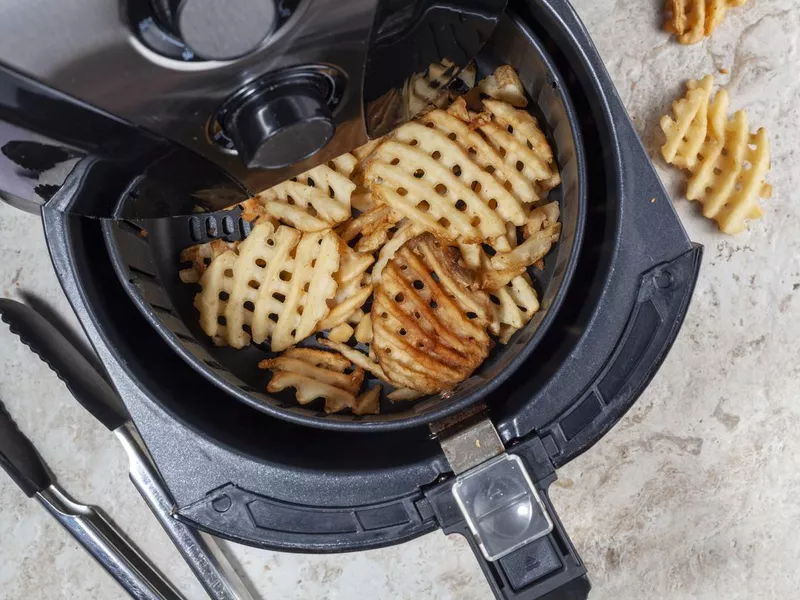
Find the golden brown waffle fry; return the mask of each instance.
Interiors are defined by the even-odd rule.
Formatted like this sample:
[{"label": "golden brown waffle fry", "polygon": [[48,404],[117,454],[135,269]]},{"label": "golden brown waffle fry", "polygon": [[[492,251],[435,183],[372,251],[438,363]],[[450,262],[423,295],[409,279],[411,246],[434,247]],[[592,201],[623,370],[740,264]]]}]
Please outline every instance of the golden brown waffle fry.
[{"label": "golden brown waffle fry", "polygon": [[518,171],[530,181],[534,182],[540,197],[560,184],[561,180],[555,164],[552,150],[535,118],[525,110],[517,109],[501,101],[487,99],[482,102],[492,120],[479,125],[480,130],[494,147],[502,154],[505,165]]},{"label": "golden brown waffle fry", "polygon": [[415,225],[412,221],[405,219],[390,240],[381,247],[377,260],[371,274],[371,280],[373,284],[379,282],[383,269],[388,262],[395,255],[396,251],[410,239],[421,233],[420,228]]},{"label": "golden brown waffle fry", "polygon": [[260,361],[259,368],[272,370],[272,377],[266,391],[275,393],[291,387],[296,389],[296,398],[300,404],[306,404],[320,397],[325,400],[324,412],[331,413],[366,404],[363,400],[359,403],[356,395],[360,389],[364,379],[364,371],[358,367],[347,373],[353,366],[347,359],[338,354],[317,349],[301,348],[291,348],[277,358]]},{"label": "golden brown waffle fry", "polygon": [[259,194],[258,199],[270,215],[302,231],[311,232],[322,231],[345,221],[351,217],[351,195],[357,186],[349,178],[356,165],[356,158],[348,153],[336,158],[327,164],[320,165],[288,181],[283,182]]},{"label": "golden brown waffle fry", "polygon": [[354,364],[377,377],[383,381],[389,382],[381,366],[372,357],[365,354],[356,349],[336,341],[324,338],[318,338],[319,343],[324,346],[340,353]]},{"label": "golden brown waffle fry", "polygon": [[[301,235],[298,231],[281,225],[276,231],[270,222],[265,222],[256,226],[245,241],[240,244],[238,256],[231,252],[223,254],[213,262],[201,280],[202,292],[196,296],[195,305],[200,312],[204,331],[214,339],[220,338],[233,347],[242,348],[252,340],[256,343],[269,341],[273,351],[280,351],[310,335],[318,323],[330,311],[326,302],[335,295],[337,284],[332,276],[339,266],[339,240],[332,232]],[[224,270],[213,267],[224,258]],[[219,326],[224,326],[224,338],[219,333]]]},{"label": "golden brown waffle fry", "polygon": [[524,326],[540,308],[538,297],[525,274],[514,278],[505,286],[489,293],[493,308],[492,319],[489,326],[490,333],[498,335],[502,344],[506,344],[511,335]]},{"label": "golden brown waffle fry", "polygon": [[730,121],[727,117],[729,99],[726,90],[718,91],[711,102],[710,97],[714,79],[709,75],[700,82],[690,80],[686,97],[673,103],[676,121],[667,116],[662,118],[661,125],[667,140],[661,151],[667,161],[691,172],[686,194],[688,199],[699,201],[703,206],[703,215],[716,220],[722,232],[732,234],[744,231],[747,219],[759,219],[764,213],[757,203],[758,196],[768,197],[772,189],[765,182],[765,176],[770,167],[770,148],[766,130],[760,129],[754,134],[749,133],[748,115],[739,110]]},{"label": "golden brown waffle fry", "polygon": [[530,266],[544,257],[558,240],[561,229],[561,224],[557,222],[533,233],[521,244],[509,252],[497,254],[491,258],[491,266],[497,270],[504,270]]},{"label": "golden brown waffle fry", "polygon": [[675,101],[672,106],[675,119],[665,114],[660,123],[667,139],[661,150],[663,156],[666,162],[685,169],[692,169],[698,161],[698,156],[707,137],[709,120],[708,115],[709,102],[713,85],[713,77],[708,75],[700,81],[690,80],[687,84],[687,92],[686,96]]},{"label": "golden brown waffle fry", "polygon": [[478,85],[481,92],[491,98],[505,102],[515,107],[526,107],[528,103],[523,86],[515,70],[508,65],[504,65],[497,68],[493,74],[483,79]]},{"label": "golden brown waffle fry", "polygon": [[[363,313],[359,310],[372,293],[372,286],[368,284],[366,271],[375,260],[371,255],[355,252],[340,240],[339,250],[340,254],[339,268],[334,277],[337,287],[335,296],[329,301],[330,311],[325,318],[320,321],[316,329],[318,331],[332,328],[347,321],[357,323]],[[358,318],[352,318],[358,314]]]},{"label": "golden brown waffle fry", "polygon": [[342,225],[337,231],[344,242],[349,243],[359,236],[355,246],[356,252],[371,253],[377,251],[389,238],[389,232],[402,217],[386,205],[378,205],[373,208]]},{"label": "golden brown waffle fry", "polygon": [[371,185],[373,196],[423,228],[451,241],[478,242],[505,234],[505,219],[522,225],[525,217],[521,203],[491,175],[473,163],[458,143],[440,131],[412,122],[397,129],[394,138],[380,145],[367,168],[365,180]]},{"label": "golden brown waffle fry", "polygon": [[485,171],[490,172],[501,185],[507,189],[510,184],[510,190],[519,201],[523,203],[533,202],[539,198],[533,182],[529,180],[513,166],[506,165],[500,152],[495,148],[478,132],[472,129],[472,121],[463,99],[457,99],[447,111],[435,110],[430,112],[419,120],[427,126],[431,126],[448,136],[456,135],[455,141],[466,152],[472,161]]},{"label": "golden brown waffle fry", "polygon": [[192,264],[190,268],[179,270],[179,277],[183,283],[198,283],[208,267],[215,258],[228,251],[237,252],[239,242],[226,242],[220,239],[216,239],[206,243],[196,245],[185,249],[181,252],[180,259],[181,262],[191,262]]},{"label": "golden brown waffle fry", "polygon": [[468,377],[488,354],[490,341],[485,329],[490,308],[486,294],[477,290],[476,273],[459,265],[457,249],[444,247],[431,233],[424,233],[406,243],[384,269],[380,284],[376,288],[372,307],[373,347],[383,372],[393,384],[430,394],[451,388]]},{"label": "golden brown waffle fry", "polygon": [[679,43],[686,45],[697,43],[705,37],[710,36],[723,19],[728,8],[743,5],[748,0],[666,0],[665,19],[664,29],[668,32],[677,34]]}]

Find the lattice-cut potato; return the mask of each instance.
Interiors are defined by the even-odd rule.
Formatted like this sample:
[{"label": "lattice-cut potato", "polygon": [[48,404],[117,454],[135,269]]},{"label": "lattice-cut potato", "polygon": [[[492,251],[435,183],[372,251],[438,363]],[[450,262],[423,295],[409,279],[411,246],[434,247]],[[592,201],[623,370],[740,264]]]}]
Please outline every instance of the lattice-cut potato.
[{"label": "lattice-cut potato", "polygon": [[664,30],[676,34],[679,42],[685,45],[695,44],[711,34],[722,21],[729,7],[743,6],[747,0],[666,0]]},{"label": "lattice-cut potato", "polygon": [[532,286],[527,275],[520,275],[511,280],[507,285],[489,293],[493,308],[491,321],[489,325],[489,332],[498,336],[501,343],[506,344],[511,336],[518,330],[525,326],[534,314],[539,310],[540,306],[536,292]]},{"label": "lattice-cut potato", "polygon": [[259,363],[259,368],[271,370],[272,376],[266,390],[275,393],[290,388],[295,388],[297,401],[301,404],[307,404],[319,398],[325,399],[324,411],[328,413],[334,413],[350,408],[356,414],[361,414],[364,409],[371,413],[376,412],[375,397],[356,397],[364,381],[364,371],[339,354],[318,349],[304,348],[291,348],[276,358],[264,360]]},{"label": "lattice-cut potato", "polygon": [[515,107],[523,108],[528,105],[528,101],[526,97],[524,88],[517,73],[511,66],[504,65],[497,68],[494,73],[488,76],[479,82],[478,86],[481,92],[491,98],[505,102]]},{"label": "lattice-cut potato", "polygon": [[351,196],[357,185],[349,179],[357,164],[356,157],[349,153],[341,156],[260,193],[257,197],[266,212],[275,218],[294,227],[300,231],[313,232],[325,230],[345,221],[351,217]]},{"label": "lattice-cut potato", "polygon": [[699,81],[691,79],[687,84],[687,91],[686,96],[675,101],[672,106],[674,118],[666,115],[661,119],[660,125],[666,137],[666,141],[661,149],[662,155],[667,163],[686,169],[693,169],[699,160],[699,155],[708,135],[708,127],[709,123],[708,112],[713,84],[713,78],[710,74]]},{"label": "lattice-cut potato", "polygon": [[377,205],[344,224],[337,230],[343,241],[349,244],[358,237],[354,248],[357,252],[370,253],[377,251],[384,245],[389,238],[389,231],[403,218],[386,204]]},{"label": "lattice-cut potato", "polygon": [[355,252],[340,240],[339,245],[340,258],[339,267],[334,276],[337,287],[334,297],[328,301],[330,312],[319,323],[316,330],[320,331],[333,328],[346,322],[357,325],[364,313],[360,309],[371,295],[373,290],[366,272],[375,260],[372,255]]},{"label": "lattice-cut potato", "polygon": [[185,269],[179,270],[179,277],[183,283],[199,283],[201,278],[213,260],[226,252],[231,251],[235,253],[238,251],[239,242],[226,242],[220,239],[216,239],[209,242],[195,245],[185,249],[181,252],[180,259],[181,263],[190,262],[191,266]]},{"label": "lattice-cut potato", "polygon": [[483,118],[479,122],[479,129],[493,146],[502,154],[505,164],[515,169],[533,183],[540,198],[561,183],[559,172],[555,164],[552,150],[536,119],[526,110],[515,108],[507,103],[487,98],[483,103],[490,119]]},{"label": "lattice-cut potato", "polygon": [[686,97],[678,100],[673,105],[675,120],[665,115],[660,123],[667,139],[662,149],[666,161],[689,171],[690,175],[686,193],[687,198],[702,203],[704,216],[714,219],[722,232],[730,234],[738,233],[746,229],[746,219],[757,219],[763,216],[763,211],[758,204],[758,197],[768,198],[772,188],[764,181],[770,166],[770,147],[767,133],[763,128],[751,134],[747,114],[741,110],[728,120],[729,97],[725,90],[719,90],[711,101],[713,78],[709,75],[700,82],[690,80]]},{"label": "lattice-cut potato", "polygon": [[280,351],[308,337],[319,323],[330,311],[327,303],[335,296],[338,287],[333,275],[339,268],[340,239],[331,231],[305,234],[285,226],[274,228],[271,223],[265,222],[256,226],[239,248],[239,253],[227,252],[213,260],[200,282],[202,290],[196,297],[195,305],[200,313],[203,330],[218,343],[223,342],[235,348],[241,348],[250,343],[269,343],[272,351]]},{"label": "lattice-cut potato", "polygon": [[371,315],[373,331],[372,344],[379,364],[389,381],[398,386],[429,394],[450,389],[467,378],[488,355],[490,340],[485,330],[490,312],[488,297],[478,289],[475,273],[459,264],[459,254],[456,248],[446,247],[430,233],[424,233],[406,243],[386,266],[375,290]]}]

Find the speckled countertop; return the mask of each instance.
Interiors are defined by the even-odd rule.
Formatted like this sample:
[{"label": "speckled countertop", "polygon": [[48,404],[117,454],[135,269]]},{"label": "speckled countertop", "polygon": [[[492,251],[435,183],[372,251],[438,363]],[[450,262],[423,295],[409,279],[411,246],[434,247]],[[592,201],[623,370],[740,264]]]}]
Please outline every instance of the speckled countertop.
[{"label": "speckled countertop", "polygon": [[[753,0],[730,12],[713,37],[693,47],[680,46],[659,30],[663,0],[574,0],[574,5],[593,37],[692,239],[707,247],[695,298],[676,344],[654,381],[621,423],[592,450],[563,468],[552,492],[554,503],[589,569],[594,586],[591,599],[640,600],[644,598],[795,598],[800,588],[800,401],[800,221],[798,151],[800,147],[800,8],[795,0]],[[56,377],[0,326],[0,396],[23,430],[32,438],[64,486],[80,499],[103,507],[190,598],[203,598],[201,589],[127,480],[127,462],[117,442],[72,400]],[[700,217],[696,207],[679,198],[680,177],[659,160],[660,134],[656,123],[686,79],[713,73],[730,91],[733,109],[747,108],[752,125],[768,128],[772,145],[773,199],[766,203],[766,216],[738,237],[726,237]],[[434,533],[398,547],[340,556],[290,555],[226,546],[264,598],[485,599],[490,592],[464,541]],[[0,474],[0,600],[123,598],[118,587],[35,502],[30,501]],[[51,268],[37,218],[0,206],[0,294],[17,298],[27,293],[45,300],[75,323]]]}]

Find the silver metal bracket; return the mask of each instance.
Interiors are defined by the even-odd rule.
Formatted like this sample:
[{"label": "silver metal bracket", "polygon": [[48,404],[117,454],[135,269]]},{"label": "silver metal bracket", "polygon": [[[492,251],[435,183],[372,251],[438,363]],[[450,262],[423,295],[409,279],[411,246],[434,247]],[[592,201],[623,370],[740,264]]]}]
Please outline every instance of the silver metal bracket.
[{"label": "silver metal bracket", "polygon": [[504,445],[492,423],[482,411],[471,411],[459,420],[432,428],[456,476],[452,494],[482,553],[487,560],[495,561],[553,531],[553,522],[520,456],[506,454]]}]

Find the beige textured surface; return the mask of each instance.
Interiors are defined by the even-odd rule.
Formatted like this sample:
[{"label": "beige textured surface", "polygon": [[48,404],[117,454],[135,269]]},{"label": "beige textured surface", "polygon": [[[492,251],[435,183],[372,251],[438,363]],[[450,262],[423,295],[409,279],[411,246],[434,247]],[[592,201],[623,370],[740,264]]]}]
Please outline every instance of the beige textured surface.
[{"label": "beige textured surface", "polygon": [[[766,204],[766,216],[737,238],[723,236],[686,200],[675,204],[693,239],[706,245],[706,256],[696,296],[679,339],[657,377],[625,420],[591,451],[563,469],[552,497],[592,575],[594,600],[640,600],[644,598],[796,598],[800,587],[800,540],[796,533],[800,517],[800,405],[797,401],[800,366],[800,215],[797,201],[800,178],[796,154],[800,148],[800,81],[797,76],[800,10],[795,0],[754,0],[729,15],[713,37],[696,46],[683,48],[659,31],[662,0],[575,0],[575,6],[587,25],[670,193],[679,198],[680,177],[660,161],[657,121],[686,80],[726,67],[731,74],[716,78],[729,86],[733,109],[747,108],[754,124],[768,127],[773,147],[773,199]],[[115,440],[69,398],[59,381],[0,327],[0,395],[66,487],[79,499],[104,507],[192,599],[204,596],[126,479],[125,459]],[[278,554],[235,547],[234,553],[265,598],[484,599],[489,591],[464,542],[436,533],[403,546],[359,554],[325,557]],[[121,599],[118,589],[40,509],[0,474],[0,599]],[[50,266],[37,220],[0,205],[0,292],[7,297],[33,292],[69,314]]]}]

